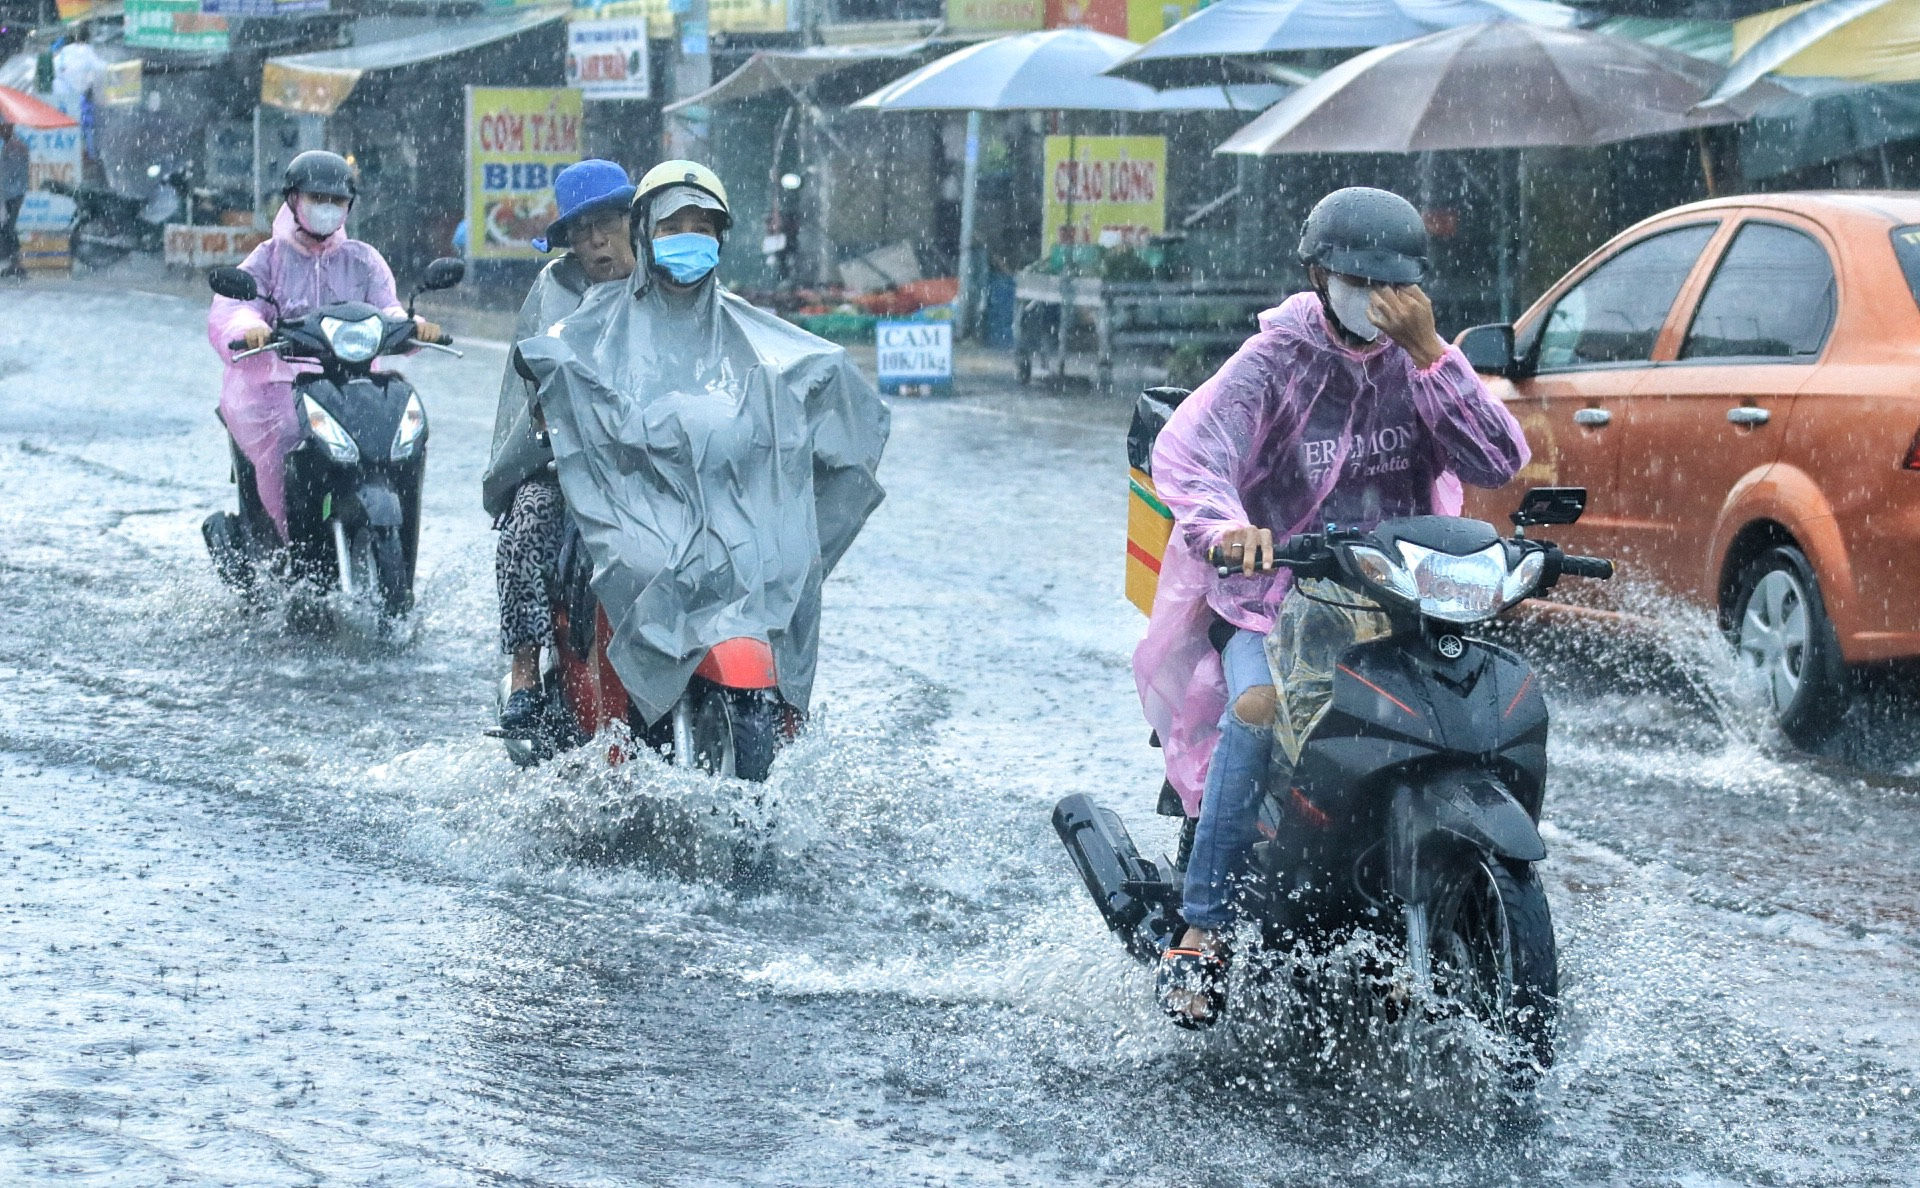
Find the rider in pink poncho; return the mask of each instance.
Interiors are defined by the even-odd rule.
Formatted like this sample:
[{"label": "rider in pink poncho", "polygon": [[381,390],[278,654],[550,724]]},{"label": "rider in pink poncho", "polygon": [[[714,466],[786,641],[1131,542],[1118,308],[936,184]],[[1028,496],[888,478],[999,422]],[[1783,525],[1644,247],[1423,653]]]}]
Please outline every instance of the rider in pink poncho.
[{"label": "rider in pink poncho", "polygon": [[[1152,457],[1152,479],[1175,519],[1147,635],[1135,653],[1134,668],[1146,715],[1163,742],[1169,779],[1197,824],[1181,911],[1189,931],[1162,961],[1161,1004],[1185,1026],[1206,1025],[1217,1015],[1224,956],[1218,934],[1232,922],[1231,879],[1255,838],[1255,823],[1270,765],[1276,693],[1265,644],[1293,584],[1290,571],[1270,569],[1274,541],[1329,524],[1366,528],[1398,515],[1459,514],[1462,480],[1489,488],[1509,482],[1530,457],[1521,429],[1460,354],[1437,337],[1430,304],[1415,282],[1426,274],[1426,234],[1412,205],[1384,191],[1356,188],[1329,195],[1310,215],[1300,250],[1316,286],[1261,316],[1259,333],[1181,405],[1159,436]],[[1219,545],[1243,572],[1221,578],[1204,558]]]},{"label": "rider in pink poncho", "polygon": [[[209,312],[207,336],[227,365],[218,407],[228,432],[255,468],[257,493],[283,539],[287,533],[284,468],[286,457],[301,438],[292,392],[297,365],[269,351],[236,362],[229,344],[238,340],[253,348],[268,342],[275,316],[295,319],[331,302],[362,301],[396,317],[404,315],[391,270],[375,247],[347,237],[344,223],[356,191],[350,164],[332,152],[307,152],[299,155],[287,166],[283,205],[274,220],[272,238],[257,247],[240,266],[257,281],[261,299],[247,302],[216,296]],[[420,320],[419,339],[437,342],[440,328]]]}]

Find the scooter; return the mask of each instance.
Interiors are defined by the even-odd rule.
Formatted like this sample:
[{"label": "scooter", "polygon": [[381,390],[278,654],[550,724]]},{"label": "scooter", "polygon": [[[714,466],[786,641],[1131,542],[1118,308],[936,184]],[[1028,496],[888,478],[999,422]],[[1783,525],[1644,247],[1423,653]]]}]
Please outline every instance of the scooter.
[{"label": "scooter", "polygon": [[[429,430],[421,397],[399,373],[374,371],[374,360],[424,347],[460,356],[448,344],[416,340],[411,305],[421,292],[451,288],[464,278],[464,262],[450,258],[434,261],[409,299],[408,317],[394,318],[363,302],[326,305],[298,318],[276,318],[273,336],[262,347],[244,351],[245,342],[230,342],[236,360],[269,351],[314,365],[296,376],[292,390],[301,425],[301,441],[287,456],[285,480],[288,538],[284,544],[258,496],[253,465],[231,439],[232,479],[238,488],[239,512],[212,514],[202,524],[203,536],[220,580],[251,601],[268,579],[290,585],[289,624],[299,631],[317,629],[324,615],[319,599],[333,590],[372,602],[385,623],[406,614],[413,605],[421,489]],[[260,298],[256,279],[240,267],[217,267],[209,272],[209,285],[218,295],[245,302]]]},{"label": "scooter", "polygon": [[[44,188],[74,200],[75,214],[69,233],[72,254],[78,263],[87,268],[104,268],[135,252],[159,255],[164,251],[166,225],[184,219],[191,224],[214,225],[232,204],[222,202],[220,192],[192,187],[188,172],[179,168],[165,173],[156,165],[148,167],[147,176],[157,183],[147,199],[128,197],[106,187],[47,182]],[[244,207],[245,200],[234,194],[236,200]]]},{"label": "scooter", "polygon": [[[1526,537],[1528,527],[1576,523],[1586,504],[1584,488],[1539,488],[1526,494],[1508,540],[1484,522],[1439,515],[1392,519],[1366,531],[1336,529],[1292,537],[1276,549],[1276,562],[1300,577],[1322,577],[1379,605],[1391,623],[1391,635],[1350,646],[1336,668],[1331,706],[1308,737],[1287,787],[1271,789],[1263,806],[1241,913],[1269,950],[1324,952],[1363,929],[1392,942],[1403,957],[1409,999],[1469,1015],[1513,1047],[1529,1070],[1551,1065],[1558,985],[1555,938],[1536,865],[1548,855],[1538,828],[1545,788],[1548,711],[1535,675],[1519,655],[1465,634],[1568,577],[1610,579],[1612,561],[1566,554],[1550,542]],[[1079,793],[1059,801],[1052,821],[1108,925],[1135,958],[1152,963],[1181,935],[1181,869],[1143,859],[1117,814]]]},{"label": "scooter", "polygon": [[[633,704],[607,656],[612,628],[590,585],[592,563],[578,530],[570,522],[557,562],[553,614],[555,645],[542,651],[541,668],[546,716],[539,728],[526,738],[495,729],[487,733],[503,740],[510,758],[519,766],[533,766],[593,740],[615,722],[625,725],[628,737],[655,750],[674,765],[758,783],[767,780],[776,752],[796,737],[805,717],[779,695],[776,660],[768,642],[751,636],[726,640],[709,649],[668,715],[650,724]],[[497,689],[496,712],[511,696],[511,678],[504,675]],[[628,752],[616,741],[609,745],[608,762],[618,765]]]}]

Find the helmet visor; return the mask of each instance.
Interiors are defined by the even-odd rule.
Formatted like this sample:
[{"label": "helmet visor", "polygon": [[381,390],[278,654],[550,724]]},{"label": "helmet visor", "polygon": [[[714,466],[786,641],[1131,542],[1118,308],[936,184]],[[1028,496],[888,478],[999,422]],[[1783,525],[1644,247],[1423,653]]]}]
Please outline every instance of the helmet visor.
[{"label": "helmet visor", "polygon": [[649,208],[649,223],[657,224],[676,212],[690,206],[713,211],[720,215],[722,224],[727,221],[725,205],[713,195],[699,188],[688,185],[674,185],[662,190],[651,198]]}]

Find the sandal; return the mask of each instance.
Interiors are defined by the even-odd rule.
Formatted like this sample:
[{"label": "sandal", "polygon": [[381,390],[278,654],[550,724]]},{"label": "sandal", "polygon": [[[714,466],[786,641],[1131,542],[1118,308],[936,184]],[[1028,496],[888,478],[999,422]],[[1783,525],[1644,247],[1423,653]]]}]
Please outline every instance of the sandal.
[{"label": "sandal", "polygon": [[[1227,961],[1223,953],[1190,948],[1170,948],[1164,952],[1156,972],[1156,994],[1162,1010],[1180,1027],[1197,1030],[1213,1026],[1225,1009]],[[1193,1007],[1204,1004],[1207,1012],[1204,1016],[1193,1013]],[[1197,995],[1200,1000],[1197,1004],[1192,997]]]}]

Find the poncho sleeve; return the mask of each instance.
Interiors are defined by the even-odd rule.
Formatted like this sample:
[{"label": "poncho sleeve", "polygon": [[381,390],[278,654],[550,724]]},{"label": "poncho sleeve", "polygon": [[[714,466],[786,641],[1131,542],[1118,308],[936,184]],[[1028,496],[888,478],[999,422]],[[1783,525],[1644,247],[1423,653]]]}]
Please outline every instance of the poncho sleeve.
[{"label": "poncho sleeve", "polygon": [[1439,360],[1422,371],[1408,357],[1408,384],[1415,409],[1442,453],[1445,468],[1464,481],[1483,488],[1497,488],[1509,482],[1530,460],[1530,450],[1518,422],[1490,392],[1458,349],[1450,346]]},{"label": "poncho sleeve", "polygon": [[1284,332],[1269,329],[1253,337],[1213,376],[1184,401],[1158,437],[1152,456],[1152,475],[1158,495],[1174,515],[1178,532],[1191,553],[1202,556],[1228,529],[1252,526],[1237,483],[1244,456],[1254,439],[1257,416],[1274,390],[1286,353]]}]

